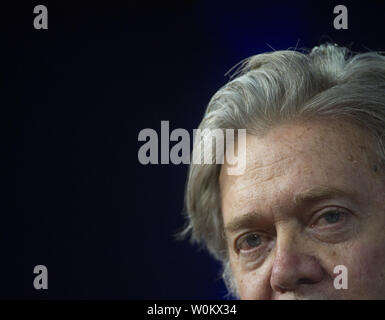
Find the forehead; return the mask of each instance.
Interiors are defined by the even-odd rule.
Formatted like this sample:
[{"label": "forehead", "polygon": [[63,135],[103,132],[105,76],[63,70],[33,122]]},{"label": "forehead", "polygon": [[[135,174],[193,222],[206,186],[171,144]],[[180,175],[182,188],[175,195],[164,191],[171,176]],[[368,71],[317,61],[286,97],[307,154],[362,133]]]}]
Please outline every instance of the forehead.
[{"label": "forehead", "polygon": [[220,184],[223,212],[226,221],[226,211],[254,210],[255,203],[274,203],[278,205],[279,200],[283,203],[293,200],[296,192],[314,187],[318,185],[340,188],[368,188],[368,184],[375,176],[373,168],[378,161],[373,151],[373,142],[369,134],[359,127],[348,122],[328,121],[314,121],[310,122],[282,125],[271,130],[262,137],[248,135],[246,142],[246,169],[244,174],[237,176],[226,174],[226,163],[222,166],[220,177]]}]

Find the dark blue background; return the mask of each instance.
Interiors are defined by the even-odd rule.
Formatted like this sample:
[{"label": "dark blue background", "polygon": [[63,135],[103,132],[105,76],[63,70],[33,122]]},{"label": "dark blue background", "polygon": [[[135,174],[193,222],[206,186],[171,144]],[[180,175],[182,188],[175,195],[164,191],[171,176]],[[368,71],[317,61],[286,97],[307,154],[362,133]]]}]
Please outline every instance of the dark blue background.
[{"label": "dark blue background", "polygon": [[[381,2],[365,1],[365,5],[346,3],[349,11],[349,30],[333,29],[333,6],[344,3],[334,1],[320,5],[312,2],[236,1],[211,1],[147,2],[131,1],[126,5],[108,0],[98,4],[70,1],[36,1],[2,5],[1,36],[3,65],[1,75],[3,148],[2,201],[0,231],[1,259],[0,298],[66,299],[222,299],[226,290],[219,276],[220,265],[204,252],[199,252],[188,243],[175,241],[173,234],[183,226],[182,211],[187,165],[163,165],[143,166],[139,164],[137,154],[142,143],[137,140],[139,131],[144,128],[152,128],[160,132],[160,120],[169,120],[171,129],[184,128],[190,131],[198,126],[209,99],[229,79],[223,75],[239,61],[253,54],[292,47],[309,48],[327,41],[349,46],[355,51],[385,50],[384,31],[385,6]],[[47,265],[49,273],[49,289],[38,291],[33,288],[33,267],[39,264]],[[33,7],[44,3],[48,8],[48,30],[34,30],[33,25]]]}]

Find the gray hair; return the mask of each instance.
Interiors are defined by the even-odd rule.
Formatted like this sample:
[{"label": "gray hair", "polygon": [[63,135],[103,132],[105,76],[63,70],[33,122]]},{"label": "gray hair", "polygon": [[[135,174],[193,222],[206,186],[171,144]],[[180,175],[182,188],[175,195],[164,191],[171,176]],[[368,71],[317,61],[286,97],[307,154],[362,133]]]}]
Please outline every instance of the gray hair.
[{"label": "gray hair", "polygon": [[[346,48],[331,44],[325,44],[314,48],[308,53],[286,50],[255,55],[243,61],[229,82],[217,91],[211,99],[199,128],[204,129],[246,129],[249,134],[259,135],[284,122],[320,118],[351,120],[366,129],[370,133],[377,143],[376,151],[381,160],[385,158],[385,57],[378,52],[371,52],[356,54]],[[232,279],[223,227],[219,185],[220,164],[190,164],[185,196],[186,212],[186,227],[180,235],[185,236],[189,235],[192,242],[204,245],[216,259],[222,262],[224,269],[223,277],[230,293],[237,297],[236,288]],[[194,149],[200,146],[194,144]]]}]

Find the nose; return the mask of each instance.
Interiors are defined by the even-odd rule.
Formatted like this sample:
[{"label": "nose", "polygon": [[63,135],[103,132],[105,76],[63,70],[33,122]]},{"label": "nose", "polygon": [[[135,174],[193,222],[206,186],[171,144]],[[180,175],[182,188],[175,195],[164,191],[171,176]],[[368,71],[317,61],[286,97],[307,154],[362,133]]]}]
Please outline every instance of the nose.
[{"label": "nose", "polygon": [[[290,291],[295,291],[302,285],[311,285],[320,282],[324,276],[324,271],[317,258],[310,253],[300,241],[299,236],[295,237],[286,236],[279,239],[277,238],[276,249],[271,274],[270,283],[272,288],[275,292],[282,293]],[[308,239],[304,239],[301,241],[309,241]]]}]

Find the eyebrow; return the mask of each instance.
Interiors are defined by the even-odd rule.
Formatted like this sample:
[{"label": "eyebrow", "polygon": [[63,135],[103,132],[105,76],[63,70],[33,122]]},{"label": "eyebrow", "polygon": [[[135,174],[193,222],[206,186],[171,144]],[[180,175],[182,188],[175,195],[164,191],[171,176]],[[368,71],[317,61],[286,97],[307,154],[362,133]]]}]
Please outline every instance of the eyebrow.
[{"label": "eyebrow", "polygon": [[298,194],[294,197],[294,203],[299,205],[303,204],[316,202],[322,200],[329,199],[338,196],[351,196],[352,194],[353,193],[338,188],[327,186],[318,186],[302,192]]},{"label": "eyebrow", "polygon": [[[351,193],[334,187],[324,186],[318,186],[299,193],[295,195],[294,200],[294,204],[297,206],[302,206],[328,199],[338,196],[348,196],[353,194]],[[263,215],[257,212],[253,211],[240,216],[236,217],[227,224],[224,229],[226,233],[234,233],[240,230],[245,229],[258,222],[266,219]]]}]

